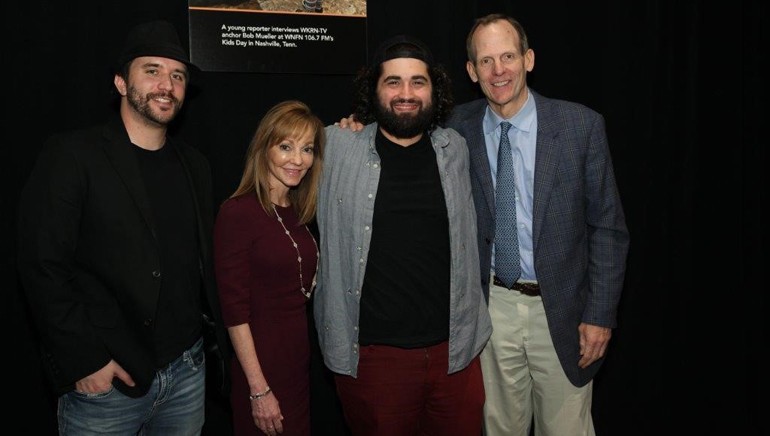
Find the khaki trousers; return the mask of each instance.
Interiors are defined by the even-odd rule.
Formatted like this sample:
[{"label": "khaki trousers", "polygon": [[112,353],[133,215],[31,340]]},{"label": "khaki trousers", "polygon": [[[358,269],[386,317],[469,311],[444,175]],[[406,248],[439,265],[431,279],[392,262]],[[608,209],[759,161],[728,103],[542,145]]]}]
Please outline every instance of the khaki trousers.
[{"label": "khaki trousers", "polygon": [[484,435],[489,436],[528,436],[533,422],[536,436],[595,436],[591,414],[592,392],[592,382],[581,388],[575,387],[567,378],[560,364],[551,339],[541,296],[533,297],[490,284],[489,309],[493,327],[492,335],[481,355],[481,364],[486,396],[484,411]]}]

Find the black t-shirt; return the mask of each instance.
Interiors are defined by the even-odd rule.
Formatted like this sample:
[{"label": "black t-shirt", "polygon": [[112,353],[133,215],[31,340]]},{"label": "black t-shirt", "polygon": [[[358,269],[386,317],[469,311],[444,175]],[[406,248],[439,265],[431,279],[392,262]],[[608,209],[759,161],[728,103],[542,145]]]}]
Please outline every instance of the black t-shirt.
[{"label": "black t-shirt", "polygon": [[159,150],[151,151],[136,147],[139,164],[152,210],[155,234],[160,249],[161,271],[161,289],[153,324],[156,352],[156,363],[160,369],[178,357],[200,337],[202,325],[201,308],[201,280],[196,213],[187,175],[171,142],[167,141],[166,145]]},{"label": "black t-shirt", "polygon": [[390,141],[378,131],[375,143],[381,162],[381,173],[375,202],[371,241],[361,298],[359,344],[364,345],[376,344],[412,348],[434,345],[448,339],[449,307],[450,249],[447,211],[435,154],[428,133],[424,134],[421,140],[406,148]]}]

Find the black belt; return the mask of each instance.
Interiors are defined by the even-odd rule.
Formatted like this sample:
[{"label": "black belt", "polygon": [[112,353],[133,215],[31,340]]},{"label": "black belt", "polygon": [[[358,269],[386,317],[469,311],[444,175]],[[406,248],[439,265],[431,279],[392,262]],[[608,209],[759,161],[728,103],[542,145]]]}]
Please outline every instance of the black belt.
[{"label": "black belt", "polygon": [[504,283],[494,275],[493,280],[494,285],[502,287],[507,289],[514,290],[518,291],[525,295],[530,296],[541,296],[539,283],[515,282],[510,288],[504,284]]}]

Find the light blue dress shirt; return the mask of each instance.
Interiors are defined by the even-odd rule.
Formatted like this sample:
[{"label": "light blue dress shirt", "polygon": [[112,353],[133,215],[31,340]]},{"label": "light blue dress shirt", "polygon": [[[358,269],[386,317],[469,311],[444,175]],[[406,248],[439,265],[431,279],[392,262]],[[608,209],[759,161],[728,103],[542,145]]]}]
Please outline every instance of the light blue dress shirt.
[{"label": "light blue dress shirt", "polygon": [[[532,232],[533,214],[534,172],[535,166],[537,131],[537,113],[533,94],[528,91],[528,98],[521,110],[512,117],[507,119],[503,119],[487,107],[483,120],[483,128],[487,153],[490,166],[493,185],[496,185],[497,159],[501,131],[500,124],[503,120],[513,124],[508,133],[512,151],[515,176],[516,192],[516,211],[521,263],[521,280],[536,280],[534,265]],[[492,255],[492,263],[493,269],[495,264],[494,255],[495,251],[493,246]]]}]

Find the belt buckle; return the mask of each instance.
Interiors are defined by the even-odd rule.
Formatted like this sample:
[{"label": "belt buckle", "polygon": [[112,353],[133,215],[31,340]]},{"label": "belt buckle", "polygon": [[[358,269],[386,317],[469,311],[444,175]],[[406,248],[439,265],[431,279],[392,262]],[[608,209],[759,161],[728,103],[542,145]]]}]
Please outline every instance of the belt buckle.
[{"label": "belt buckle", "polygon": [[497,286],[505,288],[509,290],[513,288],[507,287],[495,274],[493,277],[493,284]]},{"label": "belt buckle", "polygon": [[516,282],[512,288],[520,292],[525,295],[532,296],[540,296],[540,291],[538,283],[532,283],[524,282],[526,283]]},{"label": "belt buckle", "polygon": [[521,282],[514,282],[512,286],[508,287],[495,275],[493,278],[493,283],[497,286],[505,288],[509,290],[515,290],[525,295],[530,296],[539,296],[540,294],[539,286],[537,283]]}]

